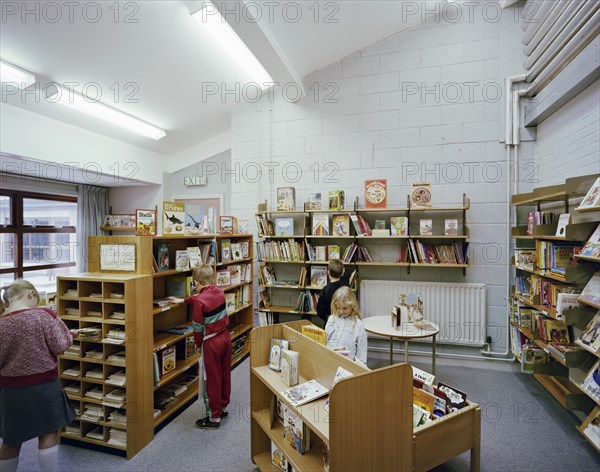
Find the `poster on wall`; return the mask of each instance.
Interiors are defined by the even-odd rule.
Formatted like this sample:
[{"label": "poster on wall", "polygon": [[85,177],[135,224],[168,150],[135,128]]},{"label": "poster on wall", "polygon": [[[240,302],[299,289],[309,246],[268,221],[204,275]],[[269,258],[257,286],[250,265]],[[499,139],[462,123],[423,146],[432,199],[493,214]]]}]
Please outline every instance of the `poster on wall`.
[{"label": "poster on wall", "polygon": [[185,230],[187,234],[214,234],[219,224],[222,211],[222,195],[212,195],[210,196],[191,198],[175,198],[174,200],[185,204]]}]

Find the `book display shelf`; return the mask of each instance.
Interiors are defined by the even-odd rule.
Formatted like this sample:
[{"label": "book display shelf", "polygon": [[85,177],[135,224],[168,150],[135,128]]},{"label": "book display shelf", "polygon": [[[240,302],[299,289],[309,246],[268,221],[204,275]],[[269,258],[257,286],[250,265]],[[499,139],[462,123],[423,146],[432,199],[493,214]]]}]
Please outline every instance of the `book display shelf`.
[{"label": "book display shelf", "polygon": [[[579,342],[600,308],[600,284],[593,275],[600,271],[600,257],[582,255],[581,252],[597,229],[600,221],[600,206],[577,207],[581,203],[572,201],[586,195],[599,175],[588,175],[567,179],[563,184],[537,188],[532,192],[512,196],[512,204],[517,209],[517,226],[511,228],[515,251],[511,261],[515,274],[515,284],[512,288],[511,319],[512,350],[516,358],[523,364],[530,363],[534,377],[546,388],[563,407],[571,411],[583,421],[579,429],[583,433],[586,426],[597,416],[600,409],[600,391],[584,387],[585,380],[593,377],[600,358],[597,350]],[[532,221],[532,211],[571,215],[561,223],[555,219],[552,223]],[[572,293],[571,303],[561,307],[561,292]],[[577,294],[588,289],[593,292],[591,297]]]},{"label": "book display shelf", "polygon": [[[259,312],[275,314],[274,320],[278,320],[278,313],[314,316],[318,293],[327,282],[327,264],[331,258],[339,258],[345,264],[345,275],[354,289],[358,288],[358,279],[381,278],[387,276],[379,269],[398,268],[410,273],[412,268],[462,269],[464,276],[468,267],[468,240],[470,232],[467,222],[467,212],[471,206],[469,200],[464,193],[462,204],[454,206],[415,207],[407,197],[407,207],[361,208],[357,197],[351,208],[336,210],[310,210],[310,203],[304,203],[304,210],[268,210],[267,202],[260,204],[256,215],[259,241],[257,245],[259,290],[261,297]],[[387,229],[379,230],[382,225]],[[400,274],[394,273],[396,279]]]},{"label": "book display shelf", "polygon": [[[253,253],[252,234],[191,236],[95,236],[89,238],[89,273],[59,278],[59,314],[70,328],[98,328],[98,338],[80,340],[79,355],[65,354],[59,362],[61,378],[65,387],[71,382],[78,384],[68,394],[73,401],[79,403],[77,420],[61,434],[63,438],[110,448],[132,457],[153,439],[154,431],[196,400],[198,392],[198,355],[192,342],[191,308],[185,303],[170,304],[165,298],[172,295],[182,298],[189,294],[192,271],[188,260],[183,268],[182,258],[189,248],[200,247],[200,258],[214,267],[215,274],[224,273],[229,275],[229,284],[221,287],[225,293],[232,344],[232,367],[237,365],[250,354],[249,334],[253,324],[253,284],[252,269]],[[107,261],[100,256],[107,246],[118,253],[121,248],[134,248],[134,253],[128,252],[129,272],[106,267]],[[126,381],[118,393],[125,395],[122,408],[113,408],[104,404],[115,404],[114,395],[104,398],[116,388],[108,379],[114,374]],[[119,428],[126,432],[126,440],[110,428],[120,429],[109,419],[114,409],[119,411],[111,416],[124,424]],[[108,358],[123,350],[116,364]],[[100,408],[88,408],[97,418],[85,414],[87,404]],[[97,358],[89,359],[86,355],[90,351],[98,351]],[[122,344],[115,340],[110,337],[125,338]],[[83,336],[97,334],[91,330]],[[240,270],[247,274],[242,280]],[[92,437],[86,436],[92,430]]]},{"label": "book display shelf", "polygon": [[[276,448],[296,471],[328,471],[429,470],[466,451],[471,451],[471,471],[479,471],[480,425],[480,410],[478,404],[470,403],[464,408],[414,429],[412,412],[413,392],[412,368],[407,364],[399,364],[372,371],[347,359],[300,333],[301,326],[310,322],[304,320],[255,328],[251,333],[253,348],[251,354],[251,452],[253,462],[263,471],[280,471],[272,462],[272,448]],[[299,354],[299,383],[314,379],[329,390],[329,395],[295,408],[281,393],[287,389],[279,374],[268,368],[271,339],[289,340],[289,349]],[[278,399],[310,429],[308,449],[302,454],[285,438],[284,427],[275,417],[275,410]],[[345,369],[353,375],[333,383],[338,367]],[[327,467],[324,462],[324,454],[328,459]]]}]

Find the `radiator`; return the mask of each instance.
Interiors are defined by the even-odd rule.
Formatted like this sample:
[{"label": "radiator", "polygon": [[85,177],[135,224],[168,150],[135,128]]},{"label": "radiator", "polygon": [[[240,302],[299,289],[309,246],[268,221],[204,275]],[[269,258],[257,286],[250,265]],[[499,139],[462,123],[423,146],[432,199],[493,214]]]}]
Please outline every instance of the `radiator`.
[{"label": "radiator", "polygon": [[360,286],[360,307],[363,317],[391,314],[392,305],[397,304],[401,293],[420,293],[423,300],[424,318],[439,324],[440,330],[436,341],[440,343],[481,346],[485,343],[486,323],[486,293],[485,284],[459,283],[418,282],[379,280],[362,280]]}]

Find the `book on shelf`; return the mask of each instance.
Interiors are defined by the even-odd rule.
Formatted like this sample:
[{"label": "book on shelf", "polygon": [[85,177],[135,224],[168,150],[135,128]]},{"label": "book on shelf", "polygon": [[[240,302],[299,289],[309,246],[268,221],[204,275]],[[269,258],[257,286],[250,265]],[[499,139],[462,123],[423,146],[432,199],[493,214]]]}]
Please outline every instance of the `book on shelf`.
[{"label": "book on shelf", "polygon": [[523,346],[522,350],[521,363],[521,372],[528,373],[534,373],[534,366],[540,364],[545,364],[551,361],[549,354],[543,349],[537,346],[528,343]]},{"label": "book on shelf", "polygon": [[388,229],[373,229],[372,232],[372,236],[390,236],[390,230]]},{"label": "book on shelf", "polygon": [[407,293],[405,294],[399,294],[399,300],[398,304],[403,310],[405,307],[409,323],[413,323],[422,320],[424,316],[423,299],[420,293]]},{"label": "book on shelf", "polygon": [[231,273],[230,269],[223,269],[221,270],[217,270],[216,273],[216,286],[219,287],[227,286],[231,285]]},{"label": "book on shelf", "polygon": [[226,262],[230,262],[232,259],[231,244],[231,240],[227,239],[223,239],[221,242],[221,262],[225,263]]},{"label": "book on shelf", "polygon": [[313,324],[303,325],[301,328],[301,333],[306,336],[321,344],[326,345],[326,331]]},{"label": "book on shelf", "polygon": [[417,368],[415,366],[411,366],[412,368],[413,373],[413,377],[422,381],[427,385],[433,385],[433,384],[435,380],[435,376],[431,374],[430,373]]},{"label": "book on shelf", "polygon": [[175,269],[179,271],[188,270],[190,266],[188,251],[186,250],[176,250],[175,259]]},{"label": "book on shelf", "polygon": [[365,180],[364,196],[365,200],[365,208],[387,208],[387,179],[377,179],[375,180]]},{"label": "book on shelf", "polygon": [[310,272],[311,281],[310,285],[313,287],[319,287],[321,288],[327,285],[328,277],[328,270],[327,266],[320,266],[316,265],[310,267],[311,273]]},{"label": "book on shelf", "polygon": [[187,252],[188,252],[189,264],[189,269],[193,269],[198,266],[202,265],[202,257],[199,246],[191,246],[186,248]]},{"label": "book on shelf", "polygon": [[580,295],[577,293],[561,292],[556,295],[557,300],[556,305],[556,318],[560,320],[564,319],[565,315],[565,311],[569,309],[579,307],[580,303],[577,299]]},{"label": "book on shelf", "polygon": [[281,379],[289,388],[298,384],[299,360],[299,353],[288,349],[282,349],[281,354],[280,370],[281,374]]},{"label": "book on shelf", "polygon": [[237,264],[228,266],[230,273],[230,284],[233,285],[237,285],[241,283],[242,281],[242,276],[241,272],[242,270],[242,266]]},{"label": "book on shelf", "polygon": [[332,382],[332,385],[334,385],[339,381],[345,378],[348,378],[353,376],[354,374],[340,366],[336,369],[336,373]]},{"label": "book on shelf", "polygon": [[160,333],[179,334],[183,334],[192,333],[193,329],[192,325],[186,324],[182,324],[174,326],[168,328],[160,329],[159,331]]},{"label": "book on shelf", "polygon": [[571,223],[571,216],[568,212],[564,214],[560,214],[559,217],[557,227],[555,234],[555,236],[560,237],[562,237],[566,235],[566,230],[567,226]]},{"label": "book on shelf", "polygon": [[271,344],[269,358],[269,362],[268,367],[272,370],[277,371],[281,371],[281,359],[282,351],[289,348],[289,341],[281,339],[271,339]]},{"label": "book on shelf", "polygon": [[425,182],[418,182],[416,183],[412,183],[410,197],[410,202],[411,206],[416,207],[423,207],[427,208],[432,206],[432,188],[431,183]]},{"label": "book on shelf", "polygon": [[232,242],[231,245],[231,256],[233,261],[240,260],[243,258],[242,255],[242,251],[241,244],[236,242],[236,243]]},{"label": "book on shelf", "polygon": [[193,336],[190,336],[185,338],[184,343],[184,359],[188,359],[196,356],[198,353],[195,342]]},{"label": "book on shelf", "polygon": [[329,215],[325,213],[317,213],[313,215],[312,224],[312,234],[316,236],[329,236]]},{"label": "book on shelf", "polygon": [[[173,276],[167,277],[165,284],[165,290],[166,296],[174,296],[178,298],[186,298],[192,294],[192,288],[193,280],[192,276],[177,275],[179,276]],[[160,303],[155,302],[158,306],[162,307],[166,306],[171,303],[167,300],[167,305]]]},{"label": "book on shelf", "polygon": [[583,256],[596,258],[600,258],[600,224],[599,224],[592,235],[585,244],[582,250],[580,255]]},{"label": "book on shelf", "polygon": [[236,307],[236,294],[231,292],[228,292],[223,295],[225,295],[226,307],[226,312],[227,314],[231,314],[235,311]]},{"label": "book on shelf", "polygon": [[238,232],[238,222],[236,217],[232,216],[220,216],[220,222],[219,231],[221,235],[226,234],[234,234]]},{"label": "book on shelf", "polygon": [[390,222],[391,236],[408,236],[408,221],[409,223],[408,217],[391,217]]},{"label": "book on shelf", "polygon": [[435,408],[435,396],[427,391],[417,388],[413,387],[413,403],[419,407],[425,410],[430,416],[434,414],[433,413]]},{"label": "book on shelf", "polygon": [[271,301],[269,292],[265,289],[264,289],[259,292],[259,295],[264,307],[271,307]]},{"label": "book on shelf", "polygon": [[467,406],[467,394],[453,387],[441,382],[438,382],[438,389],[443,392],[446,396],[448,400],[447,405],[449,412],[455,411],[464,407]]},{"label": "book on shelf", "polygon": [[343,210],[345,206],[345,191],[343,190],[336,189],[328,191],[328,206],[329,210]]},{"label": "book on shelf", "polygon": [[581,388],[585,391],[598,403],[600,403],[600,359],[598,359],[588,373],[581,385]]},{"label": "book on shelf", "polygon": [[296,200],[295,189],[294,187],[281,187],[277,189],[277,211],[295,211],[295,206]]},{"label": "book on shelf", "polygon": [[385,220],[375,220],[373,227],[374,230],[382,230],[386,229],[385,227],[386,223]]},{"label": "book on shelf", "polygon": [[185,204],[181,202],[173,202],[163,201],[163,234],[166,235],[185,234]]},{"label": "book on shelf", "polygon": [[165,348],[159,351],[158,356],[160,366],[161,376],[175,369],[176,363],[176,346],[172,345]]},{"label": "book on shelf", "polygon": [[590,413],[581,426],[580,429],[583,435],[587,437],[590,442],[596,447],[596,449],[600,450],[600,406],[596,406]]},{"label": "book on shelf", "polygon": [[322,195],[319,191],[315,193],[310,193],[309,196],[307,209],[310,211],[318,210],[322,210]]},{"label": "book on shelf", "polygon": [[262,275],[262,278],[261,283],[265,285],[271,285],[275,283],[277,281],[274,270],[272,266],[268,266],[264,265],[260,267],[259,273],[259,277],[260,279]]},{"label": "book on shelf", "polygon": [[420,222],[420,235],[425,236],[429,236],[433,235],[432,223],[432,219],[421,219]]},{"label": "book on shelf", "polygon": [[591,208],[598,207],[600,206],[600,177],[598,177],[590,188],[577,209]]},{"label": "book on shelf", "polygon": [[581,334],[575,342],[579,345],[583,347],[596,354],[600,354],[600,309],[587,325],[585,329]]},{"label": "book on shelf", "polygon": [[310,429],[305,425],[300,417],[284,404],[282,404],[283,415],[282,419],[284,427],[284,441],[288,444],[293,447],[301,454],[303,454],[309,450],[310,446]]},{"label": "book on shelf", "polygon": [[337,245],[328,245],[327,248],[327,260],[338,259],[339,261],[340,257],[340,247]]},{"label": "book on shelf", "polygon": [[445,219],[444,231],[444,235],[451,236],[457,236],[458,234],[458,219]]},{"label": "book on shelf", "polygon": [[294,407],[300,406],[322,397],[328,394],[329,390],[314,379],[308,381],[288,389],[282,392],[283,397]]},{"label": "book on shelf", "polygon": [[595,272],[586,285],[579,296],[579,298],[587,302],[600,307],[600,271]]},{"label": "book on shelf", "polygon": [[529,249],[514,249],[514,260],[516,266],[532,270],[534,270],[534,265],[536,258],[536,251]]},{"label": "book on shelf", "polygon": [[350,218],[348,214],[334,214],[332,218],[332,224],[333,230],[332,232],[334,236],[350,236]]},{"label": "book on shelf", "polygon": [[170,264],[169,260],[170,248],[170,243],[166,242],[158,244],[157,250],[157,254],[156,258],[158,266],[158,271],[164,271],[169,270]]},{"label": "book on shelf", "polygon": [[293,218],[275,218],[275,236],[294,236],[294,222]]},{"label": "book on shelf", "polygon": [[287,459],[284,454],[277,446],[272,440],[271,442],[271,463],[284,472],[288,472],[289,468],[289,464]]},{"label": "book on shelf", "polygon": [[143,236],[152,236],[156,235],[156,210],[151,209],[147,210],[141,209],[136,209],[135,220],[135,227],[136,235]]}]

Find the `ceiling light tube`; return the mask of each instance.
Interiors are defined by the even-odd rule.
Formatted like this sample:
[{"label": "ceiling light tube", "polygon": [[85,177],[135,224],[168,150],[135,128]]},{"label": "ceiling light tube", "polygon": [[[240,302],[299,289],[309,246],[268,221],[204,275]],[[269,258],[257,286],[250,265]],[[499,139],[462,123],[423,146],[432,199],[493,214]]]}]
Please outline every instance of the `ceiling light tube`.
[{"label": "ceiling light tube", "polygon": [[34,74],[1,60],[0,61],[0,82],[13,84],[20,89],[23,89],[28,87],[36,82],[36,78]]},{"label": "ceiling light tube", "polygon": [[273,79],[262,65],[246,45],[221,15],[219,11],[213,3],[209,1],[204,1],[201,9],[192,14],[192,17],[201,27],[228,56],[257,84],[264,90],[272,85]]},{"label": "ceiling light tube", "polygon": [[110,107],[98,101],[82,95],[70,89],[56,85],[48,88],[47,101],[54,103],[58,103],[69,107],[94,117],[155,140],[161,139],[166,135],[165,131],[130,115]]}]

